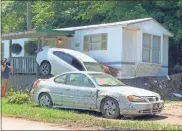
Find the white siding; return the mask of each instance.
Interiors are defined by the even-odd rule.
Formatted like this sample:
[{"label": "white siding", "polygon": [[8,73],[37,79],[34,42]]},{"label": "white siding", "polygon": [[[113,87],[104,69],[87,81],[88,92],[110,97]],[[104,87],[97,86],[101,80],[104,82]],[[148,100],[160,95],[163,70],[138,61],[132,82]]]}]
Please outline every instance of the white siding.
[{"label": "white siding", "polygon": [[134,30],[123,29],[123,48],[122,61],[127,62],[136,62],[137,58],[137,44],[138,46],[137,37],[137,32],[138,31]]},{"label": "white siding", "polygon": [[[73,42],[73,49],[83,52],[83,40],[84,35],[98,34],[101,33],[107,33],[108,37],[107,46],[107,50],[97,50],[84,52],[86,54],[87,54],[95,59],[99,62],[109,62],[114,63],[113,66],[118,67],[120,67],[120,64],[117,62],[121,62],[121,58],[122,42],[122,27],[120,26],[115,26],[113,27],[97,28],[82,30],[77,30],[75,33],[74,39]],[[80,45],[78,48],[77,46],[76,48],[75,43],[79,43]]]},{"label": "white siding", "polygon": [[[159,24],[152,20],[153,21],[149,21],[137,23],[129,25],[130,26],[128,27],[133,26],[137,28],[140,28],[141,32],[141,36],[143,33],[147,33],[152,35],[156,35],[161,37],[161,57],[162,63],[160,64],[163,64],[163,50],[164,52],[163,45],[163,35],[165,31],[166,33],[166,30]],[[140,62],[142,62],[142,51],[140,51],[140,55],[138,54],[140,58]],[[141,50],[142,48],[142,41],[141,42]],[[142,36],[141,39],[142,40]]]},{"label": "white siding", "polygon": [[[24,56],[24,42],[28,40],[28,38],[24,38],[20,39],[16,39],[12,40],[12,44],[17,43],[21,45],[22,46],[22,50],[20,54],[19,55],[13,54],[12,53],[12,57],[20,57]],[[9,40],[6,40],[2,41],[4,44],[4,58],[9,58]]]},{"label": "white siding", "polygon": [[63,38],[62,48],[63,47],[64,48],[71,49],[72,47],[72,43],[71,45],[72,39],[73,38]]},{"label": "white siding", "polygon": [[75,34],[72,41],[72,49],[82,52],[83,50],[83,37],[81,33],[81,31],[77,30],[79,31],[75,31]]},{"label": "white siding", "polygon": [[143,29],[141,30],[145,33],[147,33],[155,35],[161,36],[162,33],[167,31],[163,30],[165,29],[161,27],[163,26],[161,26],[157,23],[155,21],[151,20],[151,21],[142,22],[133,24],[130,26],[134,26],[138,28]]},{"label": "white siding", "polygon": [[122,52],[123,50],[122,57],[122,63],[123,63],[121,68],[122,68],[123,71],[121,73],[122,76],[132,76],[134,75],[136,66],[135,65],[139,59],[138,55],[139,51],[140,51],[138,47],[140,43],[139,38],[140,34],[139,30],[137,30],[127,29],[123,28],[123,48]]}]

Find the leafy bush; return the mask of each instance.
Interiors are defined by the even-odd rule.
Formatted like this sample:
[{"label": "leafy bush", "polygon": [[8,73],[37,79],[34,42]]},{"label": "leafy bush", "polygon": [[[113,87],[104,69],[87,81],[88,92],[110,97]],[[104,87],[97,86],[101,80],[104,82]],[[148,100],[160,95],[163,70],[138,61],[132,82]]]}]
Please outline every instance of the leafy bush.
[{"label": "leafy bush", "polygon": [[30,97],[28,93],[23,93],[23,91],[19,90],[18,91],[14,91],[12,88],[8,93],[8,103],[15,104],[27,104],[31,102],[30,99]]},{"label": "leafy bush", "polygon": [[11,48],[12,53],[17,55],[21,53],[22,49],[22,46],[20,44],[16,43],[15,43],[13,44],[12,44],[10,48]]},{"label": "leafy bush", "polygon": [[27,41],[25,45],[24,46],[25,52],[29,55],[36,55],[37,47],[37,41]]}]

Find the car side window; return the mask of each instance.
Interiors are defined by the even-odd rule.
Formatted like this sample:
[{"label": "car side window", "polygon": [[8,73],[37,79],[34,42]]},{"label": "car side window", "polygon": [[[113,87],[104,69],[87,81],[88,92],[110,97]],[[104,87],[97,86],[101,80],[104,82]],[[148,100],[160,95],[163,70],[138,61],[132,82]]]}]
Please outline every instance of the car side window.
[{"label": "car side window", "polygon": [[81,71],[84,71],[85,70],[81,64],[77,59],[73,58],[72,63],[71,64],[76,68]]},{"label": "car side window", "polygon": [[57,77],[53,80],[56,82],[57,83],[65,84],[66,80],[66,75],[62,75]]},{"label": "car side window", "polygon": [[81,74],[70,74],[67,80],[67,84],[80,87],[94,87],[94,85],[90,79],[85,75]]},{"label": "car side window", "polygon": [[76,68],[81,71],[84,71],[85,70],[81,64],[77,59],[72,56],[60,51],[54,51],[53,54],[55,55],[66,62],[70,64]]},{"label": "car side window", "polygon": [[59,51],[56,51],[52,53],[57,56],[66,62],[70,64],[72,63],[73,57],[64,53]]},{"label": "car side window", "polygon": [[82,86],[87,87],[94,87],[94,84],[92,82],[87,76],[83,75],[82,80]]}]

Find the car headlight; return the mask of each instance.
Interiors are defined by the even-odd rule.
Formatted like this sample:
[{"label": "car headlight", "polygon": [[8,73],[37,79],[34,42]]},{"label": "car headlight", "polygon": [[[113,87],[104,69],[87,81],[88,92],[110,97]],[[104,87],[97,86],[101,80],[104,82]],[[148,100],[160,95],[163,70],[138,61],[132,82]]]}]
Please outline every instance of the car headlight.
[{"label": "car headlight", "polygon": [[160,95],[157,96],[159,101],[160,99],[161,101],[161,96]]},{"label": "car headlight", "polygon": [[145,102],[147,101],[143,98],[131,95],[126,98],[131,102]]}]

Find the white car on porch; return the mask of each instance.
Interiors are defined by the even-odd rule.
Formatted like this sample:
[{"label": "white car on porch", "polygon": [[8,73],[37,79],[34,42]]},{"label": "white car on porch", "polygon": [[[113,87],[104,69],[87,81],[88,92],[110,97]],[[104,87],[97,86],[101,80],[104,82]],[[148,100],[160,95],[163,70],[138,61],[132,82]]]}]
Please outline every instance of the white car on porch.
[{"label": "white car on porch", "polygon": [[39,70],[41,75],[43,76],[47,76],[51,74],[54,76],[59,74],[71,71],[93,71],[104,72],[99,63],[91,57],[88,56],[83,53],[73,50],[69,49],[57,48],[51,48],[48,46],[46,46],[42,48],[37,55],[36,60],[39,65]]},{"label": "white car on porch", "polygon": [[164,103],[159,94],[146,90],[137,88],[135,87],[127,86],[113,76],[103,73],[96,72],[82,71],[75,71],[73,72],[69,72],[58,75],[49,79],[40,79],[34,82],[31,92],[31,97],[34,102],[38,104],[42,107],[46,107],[67,108],[77,109],[90,110],[97,111],[102,113],[104,117],[109,118],[117,118],[121,115],[126,116],[138,116],[143,115],[156,114],[160,113],[163,109]]}]

